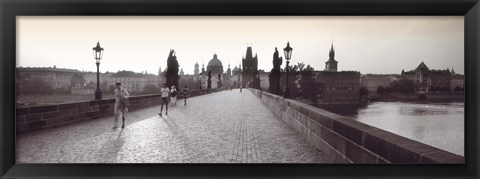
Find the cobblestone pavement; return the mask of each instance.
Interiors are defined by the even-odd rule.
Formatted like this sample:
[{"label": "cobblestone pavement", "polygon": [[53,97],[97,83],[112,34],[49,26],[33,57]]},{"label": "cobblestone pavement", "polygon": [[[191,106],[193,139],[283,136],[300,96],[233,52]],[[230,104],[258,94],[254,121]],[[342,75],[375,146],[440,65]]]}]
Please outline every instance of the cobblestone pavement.
[{"label": "cobblestone pavement", "polygon": [[188,99],[188,103],[185,107],[182,100],[177,101],[177,106],[169,106],[169,116],[158,117],[159,105],[131,112],[130,116],[127,120],[125,129],[111,129],[113,117],[106,117],[28,133],[17,136],[17,162],[22,163],[321,163],[324,159],[324,154],[316,149],[284,122],[275,118],[274,114],[256,97],[249,90],[245,90],[241,93],[237,90],[219,92]]}]

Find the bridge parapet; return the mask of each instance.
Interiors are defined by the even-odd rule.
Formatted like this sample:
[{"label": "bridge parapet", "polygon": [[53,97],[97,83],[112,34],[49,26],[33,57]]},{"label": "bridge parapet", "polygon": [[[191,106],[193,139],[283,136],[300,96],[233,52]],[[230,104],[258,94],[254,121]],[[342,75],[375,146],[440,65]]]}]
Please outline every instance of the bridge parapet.
[{"label": "bridge parapet", "polygon": [[[100,100],[84,101],[79,102],[50,105],[26,107],[16,107],[16,133],[23,133],[36,130],[54,127],[80,121],[85,120],[93,119],[104,116],[109,116],[113,115],[115,99],[104,99]],[[130,103],[129,110],[131,111],[160,104],[160,94],[147,95],[131,96],[129,99]],[[198,96],[218,91],[217,89],[205,89],[203,90],[194,90],[190,92],[190,97]],[[179,95],[179,99],[182,99],[181,95]]]},{"label": "bridge parapet", "polygon": [[335,163],[465,163],[465,158],[461,156],[406,138],[384,130],[365,124],[359,122],[316,107],[269,93],[254,89],[249,89],[264,103],[271,109],[273,113],[291,126],[318,149],[326,154],[328,162]]}]

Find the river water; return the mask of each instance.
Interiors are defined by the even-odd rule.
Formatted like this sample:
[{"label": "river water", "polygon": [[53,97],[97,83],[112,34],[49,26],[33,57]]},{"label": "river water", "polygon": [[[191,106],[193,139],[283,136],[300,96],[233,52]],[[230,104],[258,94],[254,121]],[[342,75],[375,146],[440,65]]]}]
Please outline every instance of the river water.
[{"label": "river water", "polygon": [[363,108],[358,109],[356,113],[348,116],[360,122],[383,129],[402,136],[460,155],[464,156],[464,103],[444,103],[424,104],[416,103],[394,102],[374,102]]}]

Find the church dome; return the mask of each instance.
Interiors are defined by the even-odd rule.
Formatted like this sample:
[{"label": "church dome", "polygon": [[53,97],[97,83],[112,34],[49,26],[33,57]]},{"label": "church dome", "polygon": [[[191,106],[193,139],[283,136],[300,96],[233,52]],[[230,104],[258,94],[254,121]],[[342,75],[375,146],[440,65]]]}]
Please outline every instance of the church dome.
[{"label": "church dome", "polygon": [[222,62],[218,59],[216,53],[213,58],[213,59],[210,60],[207,66],[208,67],[223,67]]}]

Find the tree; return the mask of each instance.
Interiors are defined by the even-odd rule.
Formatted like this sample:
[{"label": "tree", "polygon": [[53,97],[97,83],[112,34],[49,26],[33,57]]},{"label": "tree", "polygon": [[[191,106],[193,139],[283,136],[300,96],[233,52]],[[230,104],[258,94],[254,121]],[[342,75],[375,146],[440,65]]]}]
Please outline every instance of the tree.
[{"label": "tree", "polygon": [[33,79],[22,80],[20,83],[20,93],[25,94],[50,94],[54,93],[54,91],[52,87],[47,83],[44,80],[37,78]]},{"label": "tree", "polygon": [[379,86],[377,89],[377,93],[380,94],[384,93],[385,91],[384,87],[383,86]]},{"label": "tree", "polygon": [[405,78],[403,78],[403,79],[395,81],[392,82],[390,86],[391,92],[409,93],[411,93],[415,92],[415,85],[413,81]]},{"label": "tree", "polygon": [[53,90],[55,94],[62,94],[66,95],[71,94],[71,86],[70,88],[66,88],[62,87],[63,88],[59,88],[53,89]]},{"label": "tree", "polygon": [[70,80],[71,84],[71,87],[76,87],[74,86],[79,85],[81,89],[84,85],[85,85],[86,81],[83,75],[78,74],[74,74],[71,78]]},{"label": "tree", "polygon": [[364,96],[368,96],[369,92],[369,90],[367,88],[363,87],[362,86],[359,90],[359,93],[360,97]]},{"label": "tree", "polygon": [[195,79],[191,77],[189,78],[181,77],[179,81],[179,89],[176,90],[182,89],[186,84],[190,90],[192,90],[200,87],[197,86],[202,84],[197,83],[199,82],[195,80]]},{"label": "tree", "polygon": [[[107,94],[112,94],[113,92],[114,91],[109,91],[109,88],[108,83],[105,79],[105,81],[101,81],[100,84],[100,88],[102,92],[102,93]],[[96,90],[96,85],[95,88]]]},{"label": "tree", "polygon": [[390,88],[391,87],[385,87],[384,93],[388,93],[393,92]]},{"label": "tree", "polygon": [[108,88],[108,90],[104,93],[107,94],[113,94],[113,93],[116,88],[114,85],[110,85]]},{"label": "tree", "polygon": [[96,83],[92,81],[91,81],[85,85],[87,86],[85,87],[91,87],[96,88]]},{"label": "tree", "polygon": [[315,84],[313,79],[314,73],[314,68],[309,65],[308,64],[305,68],[305,64],[301,63],[298,63],[298,68],[300,75],[301,79],[299,81],[301,94],[302,98],[306,99],[316,95],[318,88],[313,87],[315,86]]},{"label": "tree", "polygon": [[141,94],[155,94],[160,92],[160,88],[157,86],[152,84],[148,84],[143,88],[143,92],[142,90]]}]

